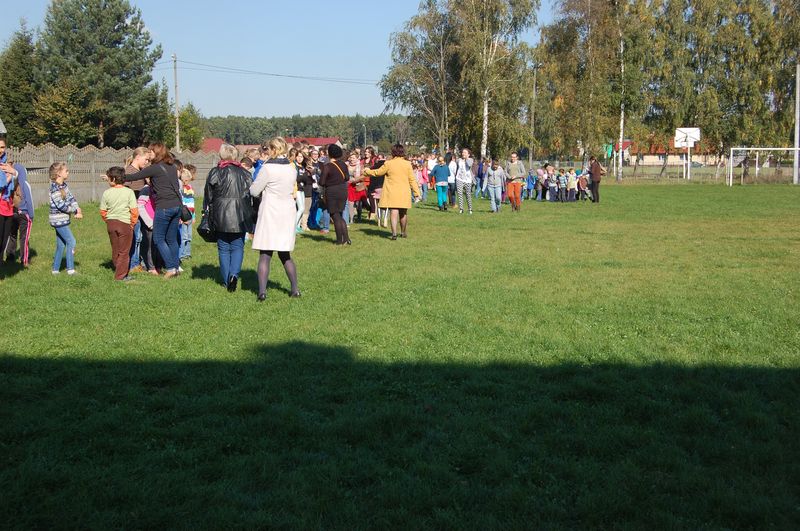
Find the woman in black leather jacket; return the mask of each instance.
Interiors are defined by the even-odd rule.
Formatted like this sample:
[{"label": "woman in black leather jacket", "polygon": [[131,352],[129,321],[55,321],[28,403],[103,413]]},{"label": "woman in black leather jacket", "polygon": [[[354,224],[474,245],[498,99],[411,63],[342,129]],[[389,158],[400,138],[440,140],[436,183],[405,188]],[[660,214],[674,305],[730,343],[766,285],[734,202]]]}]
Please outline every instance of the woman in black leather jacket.
[{"label": "woman in black leather jacket", "polygon": [[252,175],[238,163],[238,151],[233,145],[223,144],[219,151],[221,159],[217,167],[210,171],[205,185],[203,209],[208,211],[210,226],[216,232],[222,283],[231,292],[236,290],[243,259],[245,233],[254,231],[254,218],[249,188],[252,183]]}]

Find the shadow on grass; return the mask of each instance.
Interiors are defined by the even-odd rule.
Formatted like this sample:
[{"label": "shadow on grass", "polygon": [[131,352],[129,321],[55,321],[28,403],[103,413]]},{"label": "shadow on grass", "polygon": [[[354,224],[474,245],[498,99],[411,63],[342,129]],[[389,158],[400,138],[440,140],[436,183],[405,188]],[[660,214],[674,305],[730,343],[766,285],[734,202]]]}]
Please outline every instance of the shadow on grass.
[{"label": "shadow on grass", "polygon": [[603,366],[441,365],[410,363],[388,365],[359,361],[348,348],[295,342],[258,347],[235,362],[92,362],[75,359],[31,359],[8,353],[0,357],[0,443],[2,447],[0,518],[9,528],[88,527],[190,528],[245,527],[336,528],[539,528],[543,527],[726,528],[798,527],[800,371],[737,367]]},{"label": "shadow on grass", "polygon": [[[191,279],[208,280],[212,280],[222,287],[222,283],[221,279],[219,266],[210,264],[199,264],[192,266]],[[257,295],[258,293],[258,280],[256,271],[248,269],[244,269],[240,272],[239,289],[249,291]],[[276,257],[271,264],[271,275],[278,274],[285,275],[282,264]],[[268,291],[277,290],[289,294],[291,290],[269,279],[267,285]],[[276,263],[280,271],[274,271]]]}]

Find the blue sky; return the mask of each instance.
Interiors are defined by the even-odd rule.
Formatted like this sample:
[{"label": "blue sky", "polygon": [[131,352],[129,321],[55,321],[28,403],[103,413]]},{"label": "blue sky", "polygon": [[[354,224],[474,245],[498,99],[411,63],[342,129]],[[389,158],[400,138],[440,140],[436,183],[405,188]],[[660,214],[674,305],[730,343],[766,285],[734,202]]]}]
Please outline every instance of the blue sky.
[{"label": "blue sky", "polygon": [[[133,0],[132,4],[141,9],[143,18],[155,42],[162,45],[163,56],[154,73],[155,80],[166,79],[173,97],[172,53],[176,54],[179,60],[269,73],[378,81],[390,65],[389,36],[417,11],[419,0],[398,0],[388,3],[365,0],[340,0],[334,3],[310,0],[292,7],[275,8],[276,3],[253,0],[233,0],[226,2],[203,0],[187,1]],[[225,115],[276,116],[323,114],[380,114],[384,107],[378,88],[371,84],[358,85],[256,75],[228,74],[207,71],[208,67],[179,63],[179,95],[181,105],[191,100],[205,116]],[[0,0],[0,39],[4,44],[19,25],[19,20],[24,17],[32,30],[41,27],[49,0]],[[545,24],[552,20],[551,0],[543,0],[538,23]],[[532,29],[525,39],[532,42],[535,37]]]}]

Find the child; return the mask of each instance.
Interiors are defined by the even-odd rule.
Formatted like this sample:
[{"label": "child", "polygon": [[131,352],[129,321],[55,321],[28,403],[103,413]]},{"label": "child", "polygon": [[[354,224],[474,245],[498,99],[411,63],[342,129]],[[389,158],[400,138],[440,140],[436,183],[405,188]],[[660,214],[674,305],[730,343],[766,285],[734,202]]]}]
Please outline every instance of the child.
[{"label": "child", "polygon": [[548,198],[548,202],[553,202],[557,201],[558,185],[557,178],[554,172],[549,170],[554,167],[550,166],[547,169],[547,176]]},{"label": "child", "polygon": [[578,177],[577,182],[579,194],[582,201],[586,201],[587,199],[588,180],[585,174],[582,170],[578,170]]},{"label": "child", "polygon": [[576,201],[577,187],[577,180],[575,172],[573,168],[570,168],[567,175],[567,190],[568,194],[567,199],[568,202],[572,202]]},{"label": "child", "polygon": [[448,180],[450,176],[450,171],[448,166],[445,162],[444,157],[439,156],[437,162],[430,174],[435,181],[435,185],[437,196],[438,211],[446,211],[448,202],[447,194],[448,192]]},{"label": "child", "polygon": [[192,219],[187,222],[181,222],[180,227],[180,237],[181,239],[179,256],[180,260],[191,258],[192,227],[195,217],[195,207],[194,190],[190,183],[195,179],[188,165],[180,172],[181,184],[181,193],[183,205],[187,207],[192,214]]},{"label": "child", "polygon": [[155,212],[154,203],[151,194],[149,179],[146,179],[147,184],[140,190],[140,194],[137,202],[138,212],[141,220],[142,238],[140,250],[140,255],[144,266],[150,274],[158,276],[158,270],[156,269],[154,253],[157,253],[152,245],[153,233],[153,223]]},{"label": "child", "polygon": [[133,190],[124,186],[125,172],[124,168],[117,166],[109,168],[106,173],[110,187],[103,193],[100,204],[100,215],[106,223],[112,250],[112,262],[115,268],[115,280],[122,281],[130,281],[129,270],[130,258],[129,254],[133,237],[133,228],[138,220],[138,212],[137,201]]},{"label": "child", "polygon": [[483,186],[483,189],[487,191],[490,202],[490,208],[492,213],[499,213],[502,202],[502,194],[505,183],[508,176],[496,158],[491,163],[491,168],[487,171]]},{"label": "child", "polygon": [[566,197],[567,179],[564,168],[560,168],[558,175],[558,200],[561,202],[566,202]]},{"label": "child", "polygon": [[525,197],[529,200],[533,199],[534,194],[534,190],[536,186],[537,178],[536,174],[533,168],[531,168],[528,173],[526,180],[526,192]]},{"label": "child", "polygon": [[65,162],[55,162],[49,167],[50,185],[50,208],[49,221],[56,233],[56,248],[53,261],[52,274],[59,274],[62,257],[66,249],[66,260],[67,274],[72,275],[76,274],[74,260],[76,241],[70,229],[71,214],[75,215],[75,219],[83,219],[82,211],[74,197],[69,190],[66,181],[69,176],[69,171]]}]

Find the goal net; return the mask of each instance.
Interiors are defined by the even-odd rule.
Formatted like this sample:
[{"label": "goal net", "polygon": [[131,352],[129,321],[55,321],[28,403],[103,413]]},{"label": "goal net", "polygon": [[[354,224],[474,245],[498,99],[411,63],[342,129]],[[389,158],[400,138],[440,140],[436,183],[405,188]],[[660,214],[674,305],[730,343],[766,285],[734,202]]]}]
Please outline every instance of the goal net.
[{"label": "goal net", "polygon": [[738,147],[730,149],[730,155],[727,167],[727,184],[732,187],[734,183],[742,185],[751,184],[793,184],[793,164],[796,154],[794,148],[767,147]]}]

